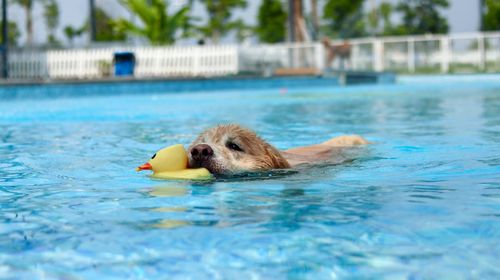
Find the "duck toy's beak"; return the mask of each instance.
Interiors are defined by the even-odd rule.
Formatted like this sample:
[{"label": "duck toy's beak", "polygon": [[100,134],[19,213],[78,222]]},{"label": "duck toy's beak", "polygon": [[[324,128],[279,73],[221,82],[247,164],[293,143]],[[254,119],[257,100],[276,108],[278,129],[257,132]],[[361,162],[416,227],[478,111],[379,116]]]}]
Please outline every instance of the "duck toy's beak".
[{"label": "duck toy's beak", "polygon": [[145,170],[152,170],[152,165],[150,163],[146,163],[136,168],[136,170],[137,172]]}]

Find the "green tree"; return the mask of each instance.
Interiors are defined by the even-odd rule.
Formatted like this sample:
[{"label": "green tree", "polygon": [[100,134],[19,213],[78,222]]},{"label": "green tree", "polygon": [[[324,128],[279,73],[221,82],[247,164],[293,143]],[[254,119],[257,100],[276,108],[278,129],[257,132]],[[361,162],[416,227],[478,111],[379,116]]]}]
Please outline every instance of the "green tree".
[{"label": "green tree", "polygon": [[97,31],[96,36],[96,41],[106,42],[113,41],[124,41],[127,37],[125,32],[117,27],[114,21],[104,10],[100,8],[95,8],[96,26]]},{"label": "green tree", "polygon": [[262,42],[271,43],[283,42],[285,40],[286,32],[286,25],[287,15],[284,9],[280,0],[263,0],[258,13],[258,24],[256,28],[256,32],[260,41]]},{"label": "green tree", "polygon": [[46,25],[48,30],[48,34],[47,41],[49,45],[53,45],[57,46],[61,43],[57,40],[56,35],[56,30],[59,24],[59,8],[56,1],[54,0],[47,0],[44,4],[44,13],[43,13]]},{"label": "green tree", "polygon": [[138,17],[141,23],[137,25],[125,19],[121,18],[115,22],[118,31],[123,31],[141,36],[147,38],[151,43],[156,45],[167,44],[174,44],[178,36],[179,31],[183,37],[187,36],[192,27],[191,22],[191,18],[189,15],[190,7],[186,5],[171,15],[168,14],[168,0],[121,0],[120,3],[131,12]]},{"label": "green tree", "polygon": [[[18,40],[20,36],[20,31],[16,23],[16,22],[9,21],[8,24],[8,42],[10,46],[17,46],[18,44]],[[0,32],[0,39],[2,43],[3,41],[2,32]],[[0,23],[0,31],[3,27],[3,26],[1,22]]]},{"label": "green tree", "polygon": [[500,1],[496,0],[485,0],[485,2],[486,12],[484,13],[482,21],[483,21],[483,30],[486,31],[496,31],[500,30]]},{"label": "green tree", "polygon": [[231,18],[231,11],[238,8],[245,8],[247,4],[245,0],[200,0],[205,6],[209,17],[208,21],[206,25],[198,28],[201,33],[206,37],[210,38],[214,43],[218,43],[222,37],[232,30],[239,30],[247,28],[241,19],[233,20]]},{"label": "green tree", "polygon": [[372,30],[371,34],[379,35],[383,36],[398,35],[400,31],[392,25],[391,19],[394,9],[394,7],[388,2],[383,2],[369,14],[369,20]]},{"label": "green tree", "polygon": [[88,24],[86,22],[84,25],[79,28],[74,27],[69,25],[67,26],[65,26],[64,30],[63,30],[67,38],[70,45],[73,46],[74,42],[74,39],[81,36],[85,32],[86,32],[88,28]]},{"label": "green tree", "polygon": [[[380,27],[380,12],[378,7],[372,6],[370,10],[367,15],[367,24],[368,22],[367,31],[368,33],[373,36],[376,32],[377,33]],[[370,2],[374,4],[374,1]]]},{"label": "green tree", "polygon": [[449,26],[445,17],[441,16],[439,9],[443,9],[449,6],[448,0],[408,0],[399,3],[396,7],[396,10],[402,14],[402,24],[397,27],[395,33],[402,35],[413,34],[424,34],[428,33],[439,34],[448,32]]},{"label": "green tree", "polygon": [[364,0],[328,0],[323,9],[323,17],[327,24],[323,27],[326,34],[332,35],[336,37],[347,38],[366,36],[364,14],[362,13]]},{"label": "green tree", "polygon": [[391,21],[391,17],[393,12],[393,7],[390,3],[384,2],[382,3],[381,3],[378,9],[381,17],[383,26],[382,33],[384,35],[392,35],[393,26]]},{"label": "green tree", "polygon": [[33,43],[33,22],[32,11],[33,5],[36,0],[10,0],[14,3],[20,6],[24,9],[25,15],[25,26],[27,37],[26,45],[31,46]]}]

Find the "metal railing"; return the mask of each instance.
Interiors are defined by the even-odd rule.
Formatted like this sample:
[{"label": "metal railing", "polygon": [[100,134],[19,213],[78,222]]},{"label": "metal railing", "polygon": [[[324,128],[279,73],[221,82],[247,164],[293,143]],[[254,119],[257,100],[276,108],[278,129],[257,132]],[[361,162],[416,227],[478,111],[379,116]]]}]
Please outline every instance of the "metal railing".
[{"label": "metal railing", "polygon": [[296,68],[306,68],[325,69],[325,58],[324,47],[318,43],[288,43],[286,44],[267,44],[247,46],[240,46],[239,51],[239,68],[240,72],[251,72],[262,73],[265,75],[272,75],[277,69]]},{"label": "metal railing", "polygon": [[470,33],[443,35],[430,35],[353,39],[348,42],[352,45],[351,65],[353,70],[393,71],[410,73],[429,72],[439,72],[443,73],[458,72],[500,72],[500,32],[487,32],[485,33]]},{"label": "metal railing", "polygon": [[[332,61],[327,61],[328,50],[320,43],[283,44],[240,47],[240,70],[247,71],[260,71],[266,73],[273,69],[285,67],[296,68],[314,67],[320,69],[329,68],[336,69],[362,71],[392,71],[402,73],[440,73],[463,72],[500,72],[500,32],[489,32],[485,33],[471,33],[444,35],[403,36],[393,37],[380,37],[353,39],[347,41],[350,47],[350,56],[346,59],[337,58]],[[331,46],[342,46],[346,41],[333,40]]]}]

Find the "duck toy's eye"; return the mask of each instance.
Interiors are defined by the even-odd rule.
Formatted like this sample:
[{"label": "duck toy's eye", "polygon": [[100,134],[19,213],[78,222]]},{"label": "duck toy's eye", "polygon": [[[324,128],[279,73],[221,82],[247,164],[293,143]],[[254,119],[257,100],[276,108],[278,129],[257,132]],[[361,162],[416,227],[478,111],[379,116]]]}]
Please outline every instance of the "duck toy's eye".
[{"label": "duck toy's eye", "polygon": [[156,157],[156,153],[150,158],[153,159]]}]

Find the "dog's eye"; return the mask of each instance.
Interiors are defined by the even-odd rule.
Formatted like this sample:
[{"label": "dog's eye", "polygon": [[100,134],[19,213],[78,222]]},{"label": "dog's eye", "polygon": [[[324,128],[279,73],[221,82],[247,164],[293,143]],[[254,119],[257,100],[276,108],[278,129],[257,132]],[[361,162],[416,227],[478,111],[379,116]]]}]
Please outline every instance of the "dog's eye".
[{"label": "dog's eye", "polygon": [[236,144],[232,142],[228,142],[226,145],[229,149],[242,152],[244,151]]},{"label": "dog's eye", "polygon": [[153,159],[156,157],[156,153],[150,158]]}]

